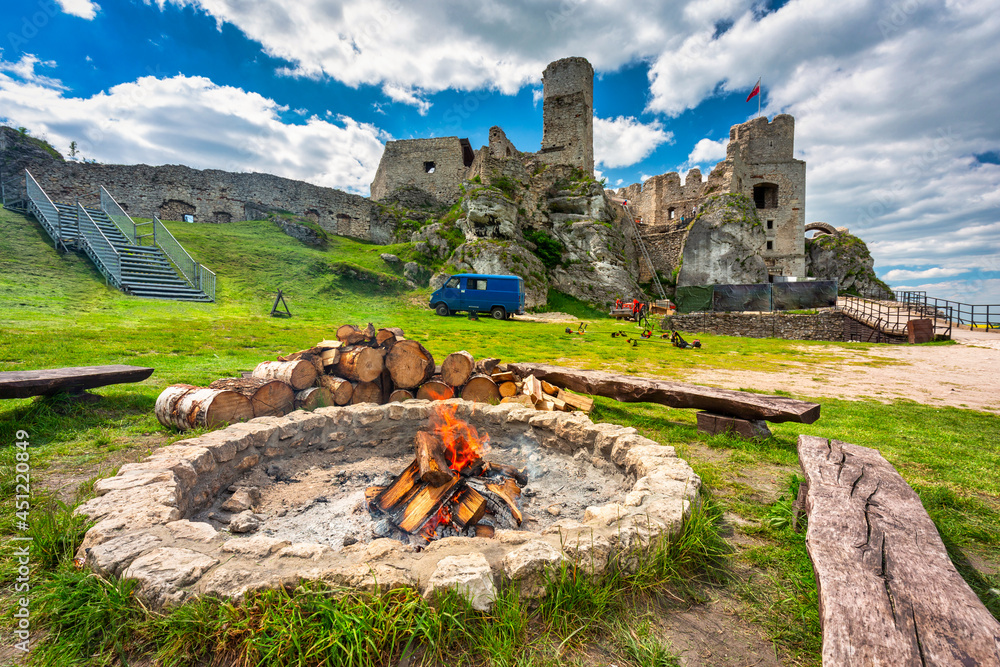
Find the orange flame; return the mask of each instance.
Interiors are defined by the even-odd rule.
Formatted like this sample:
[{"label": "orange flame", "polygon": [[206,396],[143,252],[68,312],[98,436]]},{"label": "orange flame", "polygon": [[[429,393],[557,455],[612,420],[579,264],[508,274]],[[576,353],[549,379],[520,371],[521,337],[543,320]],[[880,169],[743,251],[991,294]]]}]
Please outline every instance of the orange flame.
[{"label": "orange flame", "polygon": [[454,397],[454,390],[452,389],[449,391],[438,390],[432,387],[425,387],[425,392],[429,395],[431,400],[446,400]]},{"label": "orange flame", "polygon": [[474,427],[455,416],[457,411],[457,405],[437,404],[430,418],[433,432],[442,440],[451,470],[460,471],[467,465],[484,456],[489,449],[489,438],[488,434],[479,435]]},{"label": "orange flame", "polygon": [[424,525],[420,531],[420,535],[429,541],[437,538],[436,534],[437,528],[441,525],[447,525],[452,523],[452,515],[449,507],[449,503],[445,503]]}]

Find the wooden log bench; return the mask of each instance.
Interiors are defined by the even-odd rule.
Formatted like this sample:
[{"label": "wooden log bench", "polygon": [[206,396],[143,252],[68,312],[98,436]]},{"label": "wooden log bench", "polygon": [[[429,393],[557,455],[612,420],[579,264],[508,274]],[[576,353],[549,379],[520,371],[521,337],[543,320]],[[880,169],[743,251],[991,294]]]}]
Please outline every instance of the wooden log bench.
[{"label": "wooden log bench", "polygon": [[79,393],[85,390],[113,384],[140,382],[152,374],[154,369],[127,365],[107,365],[105,366],[71,367],[41,370],[0,372],[0,399],[12,399],[55,394],[60,392]]},{"label": "wooden log bench", "polygon": [[624,402],[650,402],[677,408],[691,408],[700,410],[697,419],[699,431],[710,434],[728,432],[747,438],[767,437],[771,434],[764,421],[781,422],[813,423],[820,418],[820,405],[785,397],[722,389],[686,383],[663,381],[601,371],[580,370],[544,364],[526,363],[510,363],[507,368],[522,377],[533,375],[538,379],[581,393],[609,397]]},{"label": "wooden log bench", "polygon": [[805,479],[799,497],[808,519],[806,545],[817,579],[820,619],[823,631],[822,656],[824,667],[854,665],[879,667],[1000,665],[1000,625],[956,570],[935,527],[912,488],[876,450],[834,440],[802,435],[798,441],[798,453]]}]

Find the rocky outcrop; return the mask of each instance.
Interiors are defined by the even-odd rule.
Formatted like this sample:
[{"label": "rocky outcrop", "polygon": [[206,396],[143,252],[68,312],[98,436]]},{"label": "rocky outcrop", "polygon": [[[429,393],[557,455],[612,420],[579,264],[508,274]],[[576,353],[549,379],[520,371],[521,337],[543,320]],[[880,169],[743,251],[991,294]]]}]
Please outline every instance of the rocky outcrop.
[{"label": "rocky outcrop", "polygon": [[837,280],[839,293],[865,294],[882,291],[891,292],[888,286],[877,277],[873,269],[874,261],[865,243],[859,238],[845,231],[838,230],[833,234],[820,234],[812,239],[807,238],[805,243],[807,276],[823,280]]},{"label": "rocky outcrop", "polygon": [[544,305],[547,299],[547,281],[545,277],[545,267],[537,257],[523,247],[510,241],[498,241],[483,239],[479,239],[460,245],[448,261],[445,268],[448,273],[472,273],[517,275],[524,279],[526,309]]},{"label": "rocky outcrop", "polygon": [[482,238],[516,240],[523,238],[517,224],[518,214],[516,204],[505,196],[500,190],[492,188],[482,188],[474,190],[462,200],[462,208],[466,216],[457,222],[459,227],[470,241]]},{"label": "rocky outcrop", "polygon": [[678,286],[725,284],[754,284],[768,282],[767,267],[761,254],[766,242],[766,234],[752,201],[742,195],[725,194],[710,199],[689,227],[683,249],[677,281]]},{"label": "rocky outcrop", "polygon": [[319,248],[325,248],[327,243],[326,238],[326,234],[320,229],[314,229],[300,222],[279,218],[273,219],[277,225],[284,233],[309,246]]}]

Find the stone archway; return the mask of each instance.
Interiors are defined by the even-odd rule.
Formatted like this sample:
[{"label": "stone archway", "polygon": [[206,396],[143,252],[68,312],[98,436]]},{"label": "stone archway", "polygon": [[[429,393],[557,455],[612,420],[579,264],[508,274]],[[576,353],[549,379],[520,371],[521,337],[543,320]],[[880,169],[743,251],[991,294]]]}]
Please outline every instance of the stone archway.
[{"label": "stone archway", "polygon": [[828,223],[822,222],[811,222],[805,226],[804,231],[807,235],[811,231],[816,231],[820,233],[813,236],[815,237],[820,234],[836,235],[838,232],[833,226]]}]

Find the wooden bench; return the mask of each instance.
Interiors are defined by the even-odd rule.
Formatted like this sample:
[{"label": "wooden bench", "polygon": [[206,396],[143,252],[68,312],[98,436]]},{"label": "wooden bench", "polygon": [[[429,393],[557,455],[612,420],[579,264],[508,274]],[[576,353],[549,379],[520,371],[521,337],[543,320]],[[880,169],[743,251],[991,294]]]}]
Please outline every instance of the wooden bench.
[{"label": "wooden bench", "polygon": [[896,667],[915,665],[1000,666],[1000,625],[954,568],[935,526],[912,489],[877,450],[803,434],[798,440],[798,455],[806,481],[798,495],[808,518],[806,545],[816,575],[823,637],[822,654],[824,667],[853,665]]},{"label": "wooden bench", "polygon": [[72,367],[42,370],[0,372],[0,399],[26,398],[41,395],[49,395],[61,392],[79,393],[85,390],[113,384],[139,382],[149,377],[153,372],[153,368],[124,365],[107,365],[105,366]]}]

